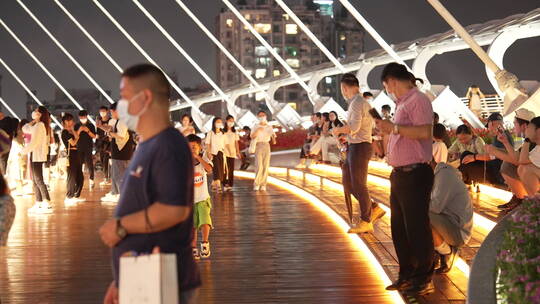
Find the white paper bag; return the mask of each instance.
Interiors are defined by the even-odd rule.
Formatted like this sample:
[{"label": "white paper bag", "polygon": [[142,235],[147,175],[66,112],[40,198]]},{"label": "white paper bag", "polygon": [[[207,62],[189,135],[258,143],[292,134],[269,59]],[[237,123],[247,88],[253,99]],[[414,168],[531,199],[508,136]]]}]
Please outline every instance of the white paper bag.
[{"label": "white paper bag", "polygon": [[178,304],[179,300],[178,298],[179,292],[178,288],[177,265],[176,254],[164,254],[160,253],[135,257],[122,257],[120,261],[119,304]]}]

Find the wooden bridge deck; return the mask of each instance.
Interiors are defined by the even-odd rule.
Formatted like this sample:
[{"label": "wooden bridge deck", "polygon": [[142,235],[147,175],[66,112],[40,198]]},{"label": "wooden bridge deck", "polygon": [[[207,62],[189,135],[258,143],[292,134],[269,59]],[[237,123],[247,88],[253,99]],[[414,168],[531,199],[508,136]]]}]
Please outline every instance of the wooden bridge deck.
[{"label": "wooden bridge deck", "polygon": [[[212,255],[210,259],[199,262],[203,283],[200,293],[199,303],[392,303],[391,295],[384,290],[384,284],[366,258],[329,218],[305,201],[279,188],[270,187],[266,193],[253,193],[250,180],[238,180],[234,192],[215,195],[213,217],[215,228],[211,233]],[[89,201],[73,206],[65,206],[63,202],[64,181],[51,185],[54,204],[54,213],[49,215],[27,215],[26,210],[31,204],[31,197],[16,198],[17,215],[6,247],[0,248],[0,303],[101,303],[104,292],[111,279],[109,251],[99,240],[97,229],[112,214],[114,206],[100,203],[99,199],[108,189],[97,187],[91,191],[85,187],[83,194]]]}]

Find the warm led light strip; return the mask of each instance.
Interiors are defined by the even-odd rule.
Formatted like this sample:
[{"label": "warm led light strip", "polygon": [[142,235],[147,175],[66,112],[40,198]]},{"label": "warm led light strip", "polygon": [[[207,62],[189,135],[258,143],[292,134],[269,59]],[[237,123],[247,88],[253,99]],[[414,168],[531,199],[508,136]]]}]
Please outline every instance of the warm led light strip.
[{"label": "warm led light strip", "polygon": [[[473,215],[473,220],[475,225],[482,233],[487,235],[493,228],[496,224],[495,222],[475,212]],[[509,192],[484,185],[480,185],[481,192],[491,196],[495,198],[500,199],[505,198],[512,195]],[[325,165],[313,165],[313,169],[338,175],[342,174],[341,173],[341,168],[333,166]],[[376,176],[368,173],[368,181],[386,187],[390,188],[391,184],[389,179]],[[384,169],[388,165],[373,161],[369,163],[371,167],[372,164],[377,164],[378,168]]]},{"label": "warm led light strip", "polygon": [[[289,169],[289,176],[292,176],[296,178],[305,178],[309,181],[315,183],[319,183],[319,180],[312,177],[307,179],[308,175],[315,176],[320,179],[321,177],[312,174],[297,170],[293,169]],[[339,191],[343,194],[343,186],[340,184],[329,179],[322,177],[322,186],[328,186],[334,190]],[[469,265],[460,257],[458,256],[455,264],[457,268],[461,271],[467,276],[469,275],[470,269]],[[490,226],[496,224],[479,215],[475,213],[475,219],[474,217],[475,224],[478,224],[478,221],[485,222],[479,226],[483,229],[486,227],[491,227],[486,233],[486,234],[494,227]],[[378,177],[373,176],[371,181],[368,175],[368,181],[381,185],[385,186],[387,182],[389,187],[389,181]],[[389,207],[383,204],[378,204],[386,213],[385,217],[391,217],[391,211]],[[273,167],[273,170],[280,169],[284,168],[277,168]]]},{"label": "warm led light strip", "polygon": [[93,37],[77,20],[60,2],[59,0],[54,0],[54,1],[60,8],[72,21],[83,33],[94,45],[109,61],[118,71],[120,73],[124,72],[123,71],[123,70],[120,66],[105,50]]},{"label": "warm led light strip", "polygon": [[109,103],[113,104],[114,102],[112,99],[104,90],[95,80],[78,62],[45,26],[41,22],[30,10],[21,0],[17,0],[17,2],[34,21],[47,35],[62,51],[81,72],[96,88],[109,102]]},{"label": "warm led light strip", "polygon": [[[7,63],[4,62],[2,58],[0,58],[0,62],[13,77],[23,88],[27,93],[38,105],[43,106],[43,105],[35,95],[26,85],[7,64]],[[61,123],[57,120],[55,116],[51,115],[51,117],[57,125],[61,128],[63,127]]]},{"label": "warm led light strip", "polygon": [[[369,266],[375,268],[374,270],[383,281],[383,283],[387,285],[392,284],[390,279],[380,263],[363,240],[356,234],[349,234],[347,233],[350,227],[342,217],[340,216],[327,205],[315,196],[300,188],[279,179],[269,176],[268,179],[268,183],[286,190],[299,197],[307,201],[318,208],[322,212],[330,218],[335,224],[339,226],[343,233],[347,234],[353,243],[370,261]],[[253,179],[255,178],[255,174],[251,172],[241,171],[236,170],[233,174],[238,177]],[[396,291],[387,291],[392,297],[394,303],[405,303],[400,294]]]},{"label": "warm led light strip", "polygon": [[[83,108],[74,98],[60,83],[31,51],[28,48],[18,37],[7,25],[0,17],[0,23],[6,30],[18,43],[34,61],[43,71],[60,89],[68,98],[79,110],[83,110]],[[95,125],[95,121],[90,117],[87,118]]]},{"label": "warm led light strip", "polygon": [[14,117],[20,120],[20,118],[12,109],[4,100],[1,96],[0,99],[0,103],[2,103]]}]

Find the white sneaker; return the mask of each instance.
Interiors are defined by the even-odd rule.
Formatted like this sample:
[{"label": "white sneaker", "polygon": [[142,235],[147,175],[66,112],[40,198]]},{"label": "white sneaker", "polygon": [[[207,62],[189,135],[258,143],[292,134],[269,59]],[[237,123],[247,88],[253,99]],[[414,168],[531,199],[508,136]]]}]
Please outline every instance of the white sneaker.
[{"label": "white sneaker", "polygon": [[40,213],[41,209],[41,206],[42,202],[36,201],[34,205],[30,208],[28,209],[28,213]]},{"label": "white sneaker", "polygon": [[253,189],[255,191],[259,191],[260,187],[256,185],[255,185]]},{"label": "white sneaker", "polygon": [[267,190],[266,186],[261,186],[260,189],[262,191],[266,191]]},{"label": "white sneaker", "polygon": [[119,198],[119,195],[113,195],[109,193],[107,194],[103,197],[102,197],[101,201],[104,202],[117,202]]},{"label": "white sneaker", "polygon": [[77,202],[76,198],[65,198],[64,203],[67,206],[72,206],[76,204]]},{"label": "white sneaker", "polygon": [[81,197],[77,197],[79,198],[75,198],[73,199],[77,202],[82,202],[86,201],[86,199]]},{"label": "white sneaker", "polygon": [[204,243],[204,242],[201,243],[201,247],[200,254],[201,258],[209,258],[211,254],[210,247],[210,243],[208,242]]}]

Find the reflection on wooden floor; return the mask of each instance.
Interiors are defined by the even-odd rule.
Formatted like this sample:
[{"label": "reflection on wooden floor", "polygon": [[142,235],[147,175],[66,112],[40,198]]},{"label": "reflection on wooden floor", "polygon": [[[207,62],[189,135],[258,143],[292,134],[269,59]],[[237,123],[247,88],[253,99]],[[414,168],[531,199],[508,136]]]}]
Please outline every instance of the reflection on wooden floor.
[{"label": "reflection on wooden floor", "polygon": [[[380,280],[350,241],[331,221],[308,203],[282,190],[270,187],[268,193],[253,193],[250,180],[238,180],[234,192],[215,195],[213,216],[215,227],[211,234],[212,258],[199,262],[203,280],[199,303],[391,303],[391,299]],[[111,279],[108,250],[101,244],[97,232],[98,227],[111,216],[114,206],[101,204],[98,199],[109,189],[97,187],[90,192],[86,187],[83,194],[89,201],[73,206],[63,205],[64,180],[57,185],[51,184],[53,199],[56,203],[54,214],[28,216],[25,210],[31,206],[31,197],[17,198],[17,215],[7,246],[0,249],[0,297],[4,303],[100,303],[104,292]]]}]

